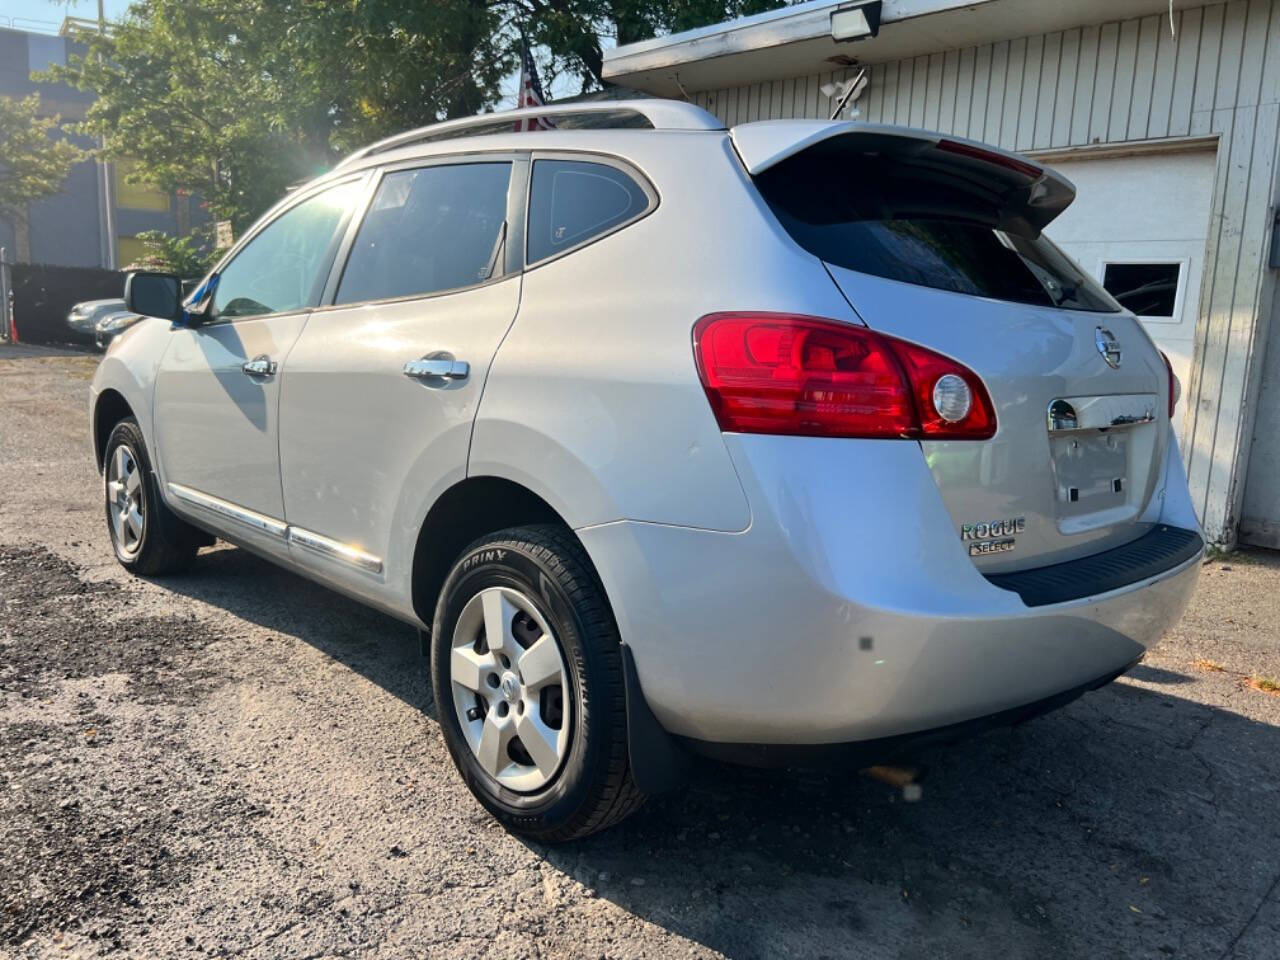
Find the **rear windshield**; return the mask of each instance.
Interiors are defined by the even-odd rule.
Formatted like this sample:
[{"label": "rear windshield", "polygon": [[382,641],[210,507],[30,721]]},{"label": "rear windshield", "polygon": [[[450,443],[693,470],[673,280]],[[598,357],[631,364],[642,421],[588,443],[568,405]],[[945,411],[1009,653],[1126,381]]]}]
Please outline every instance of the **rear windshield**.
[{"label": "rear windshield", "polygon": [[1036,230],[1009,225],[1015,218],[969,181],[959,185],[934,164],[914,163],[904,157],[807,151],[758,175],[755,183],[784,228],[800,246],[832,265],[897,281],[960,293],[1040,306],[1092,312],[1116,312],[1121,309],[1105,290],[1080,270],[1060,249]]}]

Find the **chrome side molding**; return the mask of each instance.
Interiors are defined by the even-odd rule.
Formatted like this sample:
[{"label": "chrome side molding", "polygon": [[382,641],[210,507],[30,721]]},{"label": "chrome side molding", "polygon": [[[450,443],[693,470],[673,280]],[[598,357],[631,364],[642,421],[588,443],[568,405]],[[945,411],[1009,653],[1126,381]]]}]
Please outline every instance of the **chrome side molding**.
[{"label": "chrome side molding", "polygon": [[166,487],[171,496],[292,544],[307,548],[321,555],[373,574],[381,574],[383,570],[383,559],[352,546],[256,512],[230,502],[176,483],[169,482]]},{"label": "chrome side molding", "polygon": [[287,525],[281,521],[182,485],[170,482],[166,488],[172,497],[200,507],[254,529],[282,539],[286,537]]},{"label": "chrome side molding", "polygon": [[352,546],[295,526],[288,526],[288,540],[322,555],[348,564],[370,573],[380,574],[383,569],[383,563],[381,559]]},{"label": "chrome side molding", "polygon": [[1154,394],[1133,394],[1062,398],[1052,400],[1047,409],[1047,428],[1050,433],[1070,431],[1119,428],[1154,422],[1159,405],[1159,397]]}]

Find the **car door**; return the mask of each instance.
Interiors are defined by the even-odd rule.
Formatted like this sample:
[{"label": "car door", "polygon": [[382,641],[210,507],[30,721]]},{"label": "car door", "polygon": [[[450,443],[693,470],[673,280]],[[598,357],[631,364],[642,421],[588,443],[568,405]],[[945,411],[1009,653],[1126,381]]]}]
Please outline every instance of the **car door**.
[{"label": "car door", "polygon": [[512,156],[482,156],[383,170],[361,222],[353,225],[321,308],[314,312],[283,368],[280,448],[284,506],[293,558],[321,578],[374,602],[406,613],[413,543],[427,507],[442,492],[465,476],[471,428],[491,359],[514,318],[519,303],[518,226],[527,162]]},{"label": "car door", "polygon": [[341,229],[360,190],[363,178],[358,177],[301,196],[257,228],[205,284],[210,302],[198,326],[175,329],[157,372],[154,407],[155,435],[166,495],[177,509],[237,540],[277,553],[286,553],[283,503],[279,475],[278,436],[279,367],[303,330],[309,310],[318,302],[341,236]]}]

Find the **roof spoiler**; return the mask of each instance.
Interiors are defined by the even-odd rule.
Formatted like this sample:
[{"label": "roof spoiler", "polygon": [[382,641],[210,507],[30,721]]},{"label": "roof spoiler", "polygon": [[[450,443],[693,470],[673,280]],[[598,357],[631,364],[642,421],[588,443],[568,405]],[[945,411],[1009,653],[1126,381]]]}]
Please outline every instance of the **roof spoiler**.
[{"label": "roof spoiler", "polygon": [[905,157],[960,167],[1000,188],[1007,200],[1009,220],[1038,232],[1065,210],[1075,198],[1075,186],[1059,173],[1019,155],[975,141],[907,127],[850,121],[776,120],[741,124],[730,129],[731,140],[748,173],[754,177],[822,143],[834,148],[833,140],[858,152],[901,153]]}]

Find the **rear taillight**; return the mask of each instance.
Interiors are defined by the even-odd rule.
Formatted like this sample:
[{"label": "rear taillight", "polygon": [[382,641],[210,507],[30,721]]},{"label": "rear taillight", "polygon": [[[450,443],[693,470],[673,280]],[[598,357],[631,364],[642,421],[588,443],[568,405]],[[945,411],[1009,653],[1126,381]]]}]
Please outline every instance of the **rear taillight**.
[{"label": "rear taillight", "polygon": [[1180,398],[1181,387],[1180,382],[1172,369],[1171,363],[1167,355],[1162,350],[1160,353],[1166,367],[1168,379],[1167,410],[1168,416],[1172,419],[1175,406]]},{"label": "rear taillight", "polygon": [[978,377],[964,366],[930,350],[867,329],[833,321],[775,313],[718,313],[703,317],[694,329],[694,351],[699,374],[722,431],[730,432],[877,438],[987,439],[995,433],[996,421],[990,398]]}]

